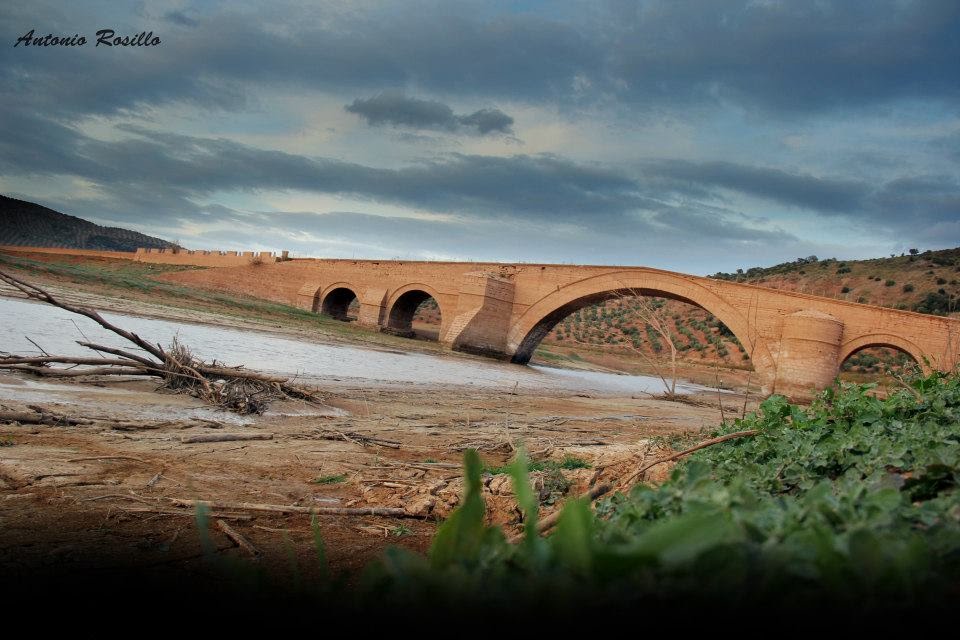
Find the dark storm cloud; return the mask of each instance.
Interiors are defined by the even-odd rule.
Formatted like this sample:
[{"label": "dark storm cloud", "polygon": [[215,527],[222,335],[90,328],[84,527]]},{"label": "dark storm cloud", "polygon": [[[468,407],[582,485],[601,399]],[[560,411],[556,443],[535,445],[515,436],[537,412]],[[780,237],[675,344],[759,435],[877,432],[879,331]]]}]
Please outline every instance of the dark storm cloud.
[{"label": "dark storm cloud", "polygon": [[72,175],[93,181],[108,189],[131,189],[157,201],[158,208],[163,208],[161,195],[183,200],[224,190],[300,189],[320,193],[342,194],[423,208],[501,218],[516,215],[542,219],[602,218],[646,206],[649,201],[634,180],[611,169],[578,164],[562,158],[548,155],[497,157],[455,154],[397,169],[384,169],[327,158],[313,158],[252,147],[223,139],[210,139],[155,132],[138,127],[118,127],[131,135],[125,139],[108,142],[88,137],[67,126],[13,109],[2,109],[0,115],[0,171],[7,175]]},{"label": "dark storm cloud", "polygon": [[677,183],[699,187],[717,187],[767,199],[791,206],[827,213],[855,213],[861,211],[870,192],[869,185],[857,181],[823,178],[791,173],[778,169],[745,165],[728,162],[698,162],[674,160],[646,163],[645,170],[648,175],[662,177]]},{"label": "dark storm cloud", "polygon": [[[182,101],[217,109],[242,107],[251,87],[293,87],[342,92],[413,86],[425,92],[563,104],[615,99],[640,108],[732,102],[786,114],[881,104],[901,98],[937,99],[955,104],[960,94],[960,6],[956,1],[848,0],[812,3],[758,3],[745,0],[720,2],[623,2],[613,11],[574,10],[556,19],[530,14],[491,15],[489,11],[431,12],[431,20],[423,20],[416,6],[402,12],[387,4],[367,11],[331,14],[322,7],[285,7],[281,29],[275,12],[212,10],[193,18],[180,11],[166,14],[167,20],[193,29],[171,29],[160,48],[108,56],[89,45],[70,53],[0,48],[0,80],[9,100],[17,96],[52,114],[106,114],[140,105]],[[0,31],[13,35],[38,22],[74,32],[81,21],[68,15],[71,8],[44,9],[31,3],[0,15]],[[478,130],[499,131],[506,126],[491,113],[470,114]],[[141,21],[129,18],[117,29],[137,29]]]},{"label": "dark storm cloud", "polygon": [[512,133],[513,118],[498,109],[492,108],[488,108],[479,110],[471,114],[463,116],[459,116],[458,119],[463,126],[470,127],[476,127],[481,136],[492,132],[506,133],[504,134]]},{"label": "dark storm cloud", "polygon": [[492,133],[511,134],[514,121],[512,117],[495,108],[482,109],[468,115],[456,115],[451,107],[438,101],[413,98],[399,92],[383,92],[366,100],[358,98],[344,108],[349,112],[356,114],[373,126],[388,125],[424,129],[442,130],[453,132],[465,130],[482,135]]},{"label": "dark storm cloud", "polygon": [[777,113],[807,112],[826,108],[871,105],[901,98],[929,98],[956,101],[960,92],[960,5],[954,0],[907,1],[893,0],[840,0],[814,3],[786,2],[761,3],[746,1],[714,2],[619,2],[607,66],[609,75],[630,85],[622,93],[640,102],[713,102],[724,100],[761,107]]},{"label": "dark storm cloud", "polygon": [[197,21],[189,17],[181,11],[170,11],[164,15],[164,18],[170,22],[178,25],[191,27],[197,25]]},{"label": "dark storm cloud", "polygon": [[193,202],[216,192],[293,189],[338,195],[486,219],[509,219],[606,227],[612,234],[636,228],[639,212],[648,212],[659,222],[698,210],[699,222],[688,226],[691,233],[719,234],[718,224],[749,239],[758,231],[731,219],[731,210],[712,210],[711,202],[727,202],[724,193],[735,192],[831,216],[868,221],[880,227],[912,232],[915,226],[960,218],[960,186],[955,176],[903,176],[874,185],[724,162],[652,161],[644,164],[641,174],[633,175],[603,166],[578,163],[554,155],[514,155],[509,157],[451,154],[398,168],[381,168],[329,158],[315,158],[253,147],[232,141],[164,133],[133,126],[117,127],[129,135],[121,140],[105,141],[89,137],[70,127],[14,108],[0,108],[0,171],[5,175],[61,175],[85,178],[116,198],[137,203],[137,211],[155,211],[154,215],[186,215],[197,210]]},{"label": "dark storm cloud", "polygon": [[[851,220],[866,222],[902,233],[916,233],[919,226],[960,219],[960,181],[956,176],[942,175],[902,176],[872,184],[863,181],[818,177],[775,169],[725,162],[697,162],[674,160],[661,160],[643,164],[645,176],[654,178],[662,189],[703,199],[709,199],[712,188],[758,197],[793,208],[806,210],[833,217],[842,216]],[[947,242],[960,242],[960,237],[943,239]]]},{"label": "dark storm cloud", "polygon": [[[351,13],[324,21],[320,27],[310,9],[290,8],[283,29],[275,29],[274,13],[268,19],[253,12],[233,13],[226,10],[196,18],[195,28],[167,32],[162,47],[110,56],[88,45],[61,56],[48,51],[0,48],[0,80],[8,96],[29,100],[45,112],[71,116],[112,113],[144,104],[155,105],[178,101],[216,109],[236,109],[245,106],[246,92],[253,87],[281,86],[329,91],[379,90],[413,83],[423,88],[471,96],[493,95],[519,99],[563,98],[577,74],[598,74],[603,52],[575,27],[532,16],[508,15],[483,20],[442,13],[434,20],[421,20],[414,9],[398,17],[387,6],[359,17]],[[37,19],[36,11],[0,15],[0,32],[14,34]],[[489,126],[492,120],[480,111],[475,127]]]}]

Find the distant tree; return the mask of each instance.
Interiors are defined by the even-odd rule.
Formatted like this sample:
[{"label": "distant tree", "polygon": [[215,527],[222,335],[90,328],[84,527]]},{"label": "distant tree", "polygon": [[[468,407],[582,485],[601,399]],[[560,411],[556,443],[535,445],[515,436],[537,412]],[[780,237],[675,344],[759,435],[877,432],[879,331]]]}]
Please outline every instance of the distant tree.
[{"label": "distant tree", "polygon": [[914,256],[918,254],[919,254],[919,250],[915,248],[911,248],[910,250],[909,248],[909,253]]}]

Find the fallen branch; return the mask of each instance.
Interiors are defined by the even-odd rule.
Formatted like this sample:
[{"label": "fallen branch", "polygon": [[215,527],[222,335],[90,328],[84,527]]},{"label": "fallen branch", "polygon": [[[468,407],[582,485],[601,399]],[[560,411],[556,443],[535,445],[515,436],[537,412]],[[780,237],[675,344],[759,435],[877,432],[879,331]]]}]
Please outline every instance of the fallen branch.
[{"label": "fallen branch", "polygon": [[228,433],[220,434],[205,434],[190,436],[185,436],[181,438],[181,442],[185,444],[192,443],[201,443],[256,440],[273,440],[274,434],[270,433],[262,434],[258,433],[252,434]]},{"label": "fallen branch", "polygon": [[260,556],[260,551],[248,540],[241,534],[228,525],[223,519],[217,519],[216,523],[219,529],[229,538],[239,546],[256,558]]},{"label": "fallen branch", "polygon": [[732,433],[704,441],[690,448],[667,457],[656,460],[644,466],[623,481],[622,485],[628,485],[634,480],[651,468],[658,465],[675,460],[702,449],[731,440],[740,438],[753,436],[757,434],[758,430],[748,430]]},{"label": "fallen branch", "polygon": [[69,369],[59,369],[48,367],[44,367],[25,365],[4,365],[0,364],[0,368],[9,370],[22,371],[42,376],[57,377],[70,377],[93,376],[101,375],[134,376],[143,375],[148,372],[141,368],[130,368],[112,367],[88,369],[77,370]]},{"label": "fallen branch", "polygon": [[[174,509],[148,508],[135,508],[131,509],[124,509],[125,512],[132,513],[152,513],[165,515],[184,516],[194,517],[195,513],[191,512]],[[253,519],[253,516],[246,514],[230,514],[215,512],[211,512],[207,516],[226,520],[249,521]]]},{"label": "fallen branch", "polygon": [[364,435],[356,432],[327,431],[320,432],[320,439],[335,440],[343,440],[366,447],[369,444],[390,448],[397,449],[401,448],[401,443],[397,441],[388,440],[376,437]]},{"label": "fallen branch", "polygon": [[114,456],[98,456],[75,458],[67,460],[67,462],[72,463],[84,461],[105,460],[130,460],[144,463],[147,461],[139,457],[116,455]]},{"label": "fallen branch", "polygon": [[113,360],[102,358],[93,358],[54,356],[47,355],[46,356],[11,357],[0,358],[0,365],[31,364],[49,364],[53,363],[66,364],[90,365],[129,366],[133,365],[130,361],[121,359]]},{"label": "fallen branch", "polygon": [[34,412],[0,411],[0,422],[17,422],[23,424],[39,424],[53,426],[62,426],[85,425],[91,424],[93,421],[87,419],[77,418],[72,418],[56,414],[44,412]]},{"label": "fallen branch", "polygon": [[[21,356],[4,354],[0,359],[0,368],[51,377],[79,377],[96,375],[149,376],[163,378],[162,388],[193,395],[219,407],[246,414],[265,412],[268,399],[281,398],[300,400],[319,404],[322,400],[313,392],[295,387],[288,383],[288,378],[243,370],[242,367],[225,367],[215,361],[209,364],[197,358],[175,338],[169,351],[107,321],[95,310],[71,304],[58,299],[43,289],[0,271],[0,280],[19,290],[28,297],[89,318],[105,329],[122,337],[145,353],[141,354],[84,340],[77,343],[98,353],[100,358],[51,355],[38,346],[44,356]],[[102,354],[110,354],[118,358],[106,358]],[[383,442],[377,442],[381,446],[394,446]],[[75,365],[68,368],[50,365]]]},{"label": "fallen branch", "polygon": [[77,340],[77,344],[91,349],[95,351],[107,353],[138,362],[148,367],[153,367],[157,364],[145,357],[115,348]]},{"label": "fallen branch", "polygon": [[363,516],[364,515],[392,517],[416,517],[400,508],[370,507],[310,507],[279,505],[241,502],[237,503],[170,498],[171,502],[178,506],[195,508],[201,506],[211,509],[241,510],[284,513],[299,513],[321,515]]}]

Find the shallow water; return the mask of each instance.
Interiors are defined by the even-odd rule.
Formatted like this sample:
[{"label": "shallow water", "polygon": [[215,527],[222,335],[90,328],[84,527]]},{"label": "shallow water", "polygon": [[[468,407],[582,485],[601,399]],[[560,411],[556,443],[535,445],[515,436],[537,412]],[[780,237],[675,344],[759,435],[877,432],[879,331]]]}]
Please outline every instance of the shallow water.
[{"label": "shallow water", "polygon": [[[526,366],[461,357],[455,354],[406,353],[340,345],[315,344],[255,331],[143,318],[112,313],[102,313],[107,320],[146,339],[167,346],[175,335],[198,357],[231,365],[241,364],[250,369],[299,377],[307,382],[333,381],[363,385],[423,384],[428,385],[460,384],[486,389],[519,390],[543,390],[615,394],[658,393],[664,390],[659,378],[534,366]],[[128,342],[102,328],[91,320],[48,305],[0,297],[0,351],[25,355],[41,354],[28,337],[49,353],[87,357],[93,353],[75,342],[81,340],[132,350]],[[699,385],[677,383],[677,392],[688,393],[703,389]]]}]

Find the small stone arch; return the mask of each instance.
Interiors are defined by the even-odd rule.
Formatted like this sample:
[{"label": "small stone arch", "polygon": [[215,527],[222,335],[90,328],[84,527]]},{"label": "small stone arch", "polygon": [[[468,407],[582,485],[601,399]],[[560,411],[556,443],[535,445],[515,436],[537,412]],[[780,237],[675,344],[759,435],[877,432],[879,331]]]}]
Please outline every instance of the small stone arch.
[{"label": "small stone arch", "polygon": [[873,333],[856,337],[842,344],[838,357],[838,368],[842,366],[845,361],[858,352],[868,348],[877,347],[885,347],[894,349],[907,354],[919,365],[924,372],[929,372],[930,368],[922,350],[912,341],[897,335],[885,333]]},{"label": "small stone arch", "polygon": [[392,333],[413,337],[412,323],[416,310],[423,301],[429,298],[433,298],[439,306],[442,324],[447,318],[438,293],[435,289],[425,284],[415,283],[400,288],[393,292],[386,306],[385,321],[385,329]]},{"label": "small stone arch", "polygon": [[352,302],[356,299],[359,303],[359,297],[354,286],[348,283],[341,282],[330,285],[320,294],[318,308],[319,313],[330,316],[336,319],[344,321],[349,320],[348,314],[348,310]]},{"label": "small stone arch", "polygon": [[538,344],[564,317],[581,308],[600,301],[624,295],[652,296],[673,299],[703,308],[724,323],[734,334],[750,355],[755,368],[765,388],[775,380],[776,364],[765,343],[758,335],[758,328],[749,322],[749,309],[739,310],[695,279],[651,269],[631,269],[631,270],[598,275],[561,287],[532,304],[512,324],[507,341],[507,351],[513,362],[524,364],[528,362]]}]

